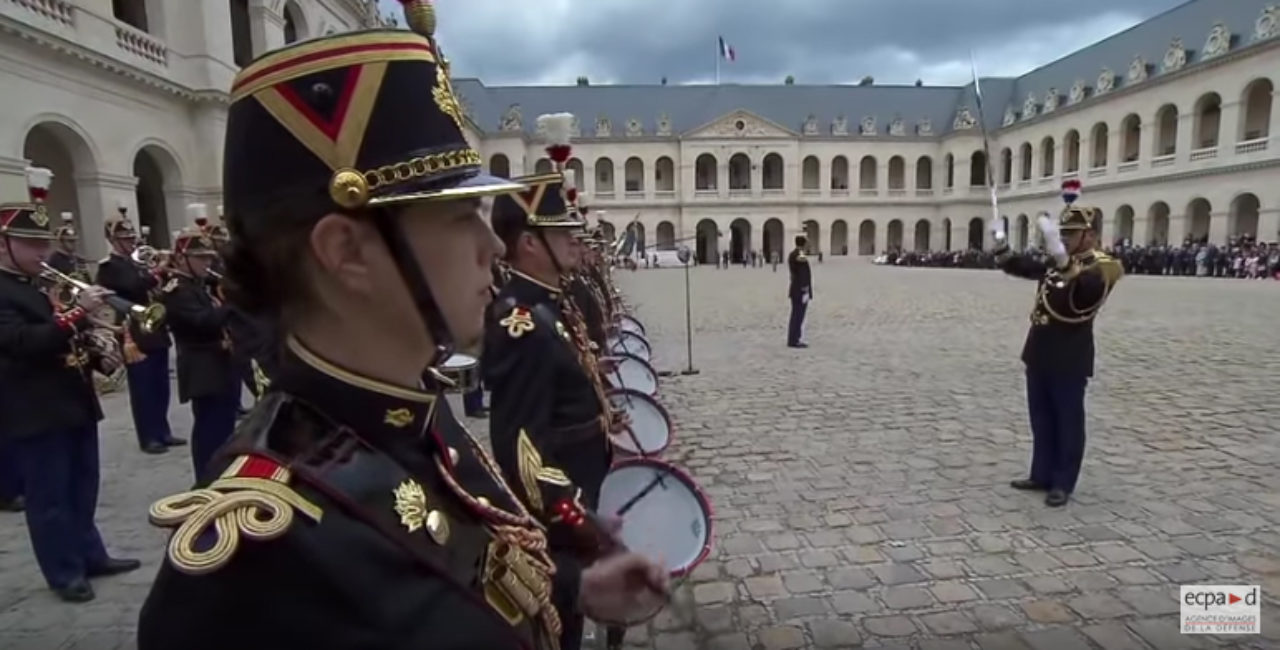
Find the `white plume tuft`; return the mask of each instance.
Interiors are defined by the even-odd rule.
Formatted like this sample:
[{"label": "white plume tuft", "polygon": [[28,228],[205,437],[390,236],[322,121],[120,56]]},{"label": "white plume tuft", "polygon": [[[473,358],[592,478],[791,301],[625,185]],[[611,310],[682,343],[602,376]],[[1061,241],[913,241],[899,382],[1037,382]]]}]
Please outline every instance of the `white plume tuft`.
[{"label": "white plume tuft", "polygon": [[54,177],[54,173],[49,168],[35,167],[28,167],[25,171],[28,185],[31,189],[48,190]]},{"label": "white plume tuft", "polygon": [[74,221],[74,217],[73,212],[65,211],[60,213],[61,220],[67,224],[72,224]]},{"label": "white plume tuft", "polygon": [[207,205],[202,203],[193,203],[187,205],[187,212],[188,220],[192,225],[196,225],[200,219],[207,219]]},{"label": "white plume tuft", "polygon": [[546,140],[546,144],[551,146],[571,144],[573,114],[565,112],[566,113],[545,114],[538,116],[537,121],[538,129],[542,131]]}]

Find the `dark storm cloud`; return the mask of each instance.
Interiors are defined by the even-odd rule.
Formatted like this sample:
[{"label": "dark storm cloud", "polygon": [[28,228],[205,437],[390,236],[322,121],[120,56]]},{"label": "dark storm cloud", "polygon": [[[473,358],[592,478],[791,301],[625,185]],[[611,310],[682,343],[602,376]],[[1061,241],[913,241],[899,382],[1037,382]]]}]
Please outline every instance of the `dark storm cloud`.
[{"label": "dark storm cloud", "polygon": [[1018,75],[1174,6],[1183,0],[1076,0],[1065,13],[1061,6],[1042,0],[652,0],[437,0],[441,44],[454,64],[456,76],[477,76],[489,84],[572,83],[579,74],[589,76],[593,83],[654,83],[664,76],[672,83],[709,81],[714,77],[717,35],[722,35],[737,51],[738,61],[721,65],[723,82],[778,82],[791,74],[801,83],[850,83],[870,74],[880,83],[910,83],[919,77],[932,84],[963,83],[969,75],[969,51],[973,51],[982,75]]}]

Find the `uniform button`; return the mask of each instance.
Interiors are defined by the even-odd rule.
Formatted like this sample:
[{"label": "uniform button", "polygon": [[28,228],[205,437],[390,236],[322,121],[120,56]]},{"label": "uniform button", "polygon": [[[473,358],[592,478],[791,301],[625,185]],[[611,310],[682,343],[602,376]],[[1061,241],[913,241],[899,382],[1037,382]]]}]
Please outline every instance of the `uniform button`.
[{"label": "uniform button", "polygon": [[443,512],[436,510],[432,510],[427,515],[425,522],[427,532],[436,543],[442,545],[447,543],[450,533],[450,527],[446,517]]},{"label": "uniform button", "polygon": [[451,465],[456,465],[460,459],[459,452],[453,447],[448,447],[447,452],[448,458]]},{"label": "uniform button", "polygon": [[477,499],[480,504],[486,507],[492,506],[490,501],[487,497],[481,496],[477,498]]}]

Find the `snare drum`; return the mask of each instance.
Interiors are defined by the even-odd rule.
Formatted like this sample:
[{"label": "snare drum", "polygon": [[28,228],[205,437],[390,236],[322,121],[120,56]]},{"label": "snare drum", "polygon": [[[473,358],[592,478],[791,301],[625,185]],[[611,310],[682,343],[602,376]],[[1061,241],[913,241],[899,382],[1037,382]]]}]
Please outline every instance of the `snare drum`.
[{"label": "snare drum", "polygon": [[479,361],[474,357],[461,353],[454,353],[435,370],[455,383],[449,390],[467,393],[480,387],[480,376],[478,370]]},{"label": "snare drum", "polygon": [[697,483],[683,471],[665,462],[654,459],[635,458],[620,462],[606,474],[600,491],[598,513],[604,516],[619,516],[623,521],[618,536],[629,549],[662,563],[672,576],[686,575],[707,558],[711,550],[713,535],[712,511],[710,503]]},{"label": "snare drum", "polygon": [[650,344],[642,335],[629,331],[622,331],[609,338],[607,342],[609,352],[613,354],[631,354],[647,362],[652,360],[652,352]]},{"label": "snare drum", "polygon": [[645,328],[641,322],[633,316],[627,314],[618,315],[618,326],[621,331],[629,331],[644,336],[646,332]]},{"label": "snare drum", "polygon": [[616,448],[625,454],[640,456],[660,455],[671,443],[673,436],[673,428],[668,413],[658,402],[648,395],[632,389],[613,389],[608,392],[607,396],[614,410],[625,413],[630,418],[629,433],[612,434],[610,438]]},{"label": "snare drum", "polygon": [[613,369],[605,373],[610,385],[620,389],[633,389],[650,396],[656,395],[658,387],[658,376],[651,366],[643,359],[636,355],[624,353],[614,357],[605,357],[601,360],[613,363]]}]

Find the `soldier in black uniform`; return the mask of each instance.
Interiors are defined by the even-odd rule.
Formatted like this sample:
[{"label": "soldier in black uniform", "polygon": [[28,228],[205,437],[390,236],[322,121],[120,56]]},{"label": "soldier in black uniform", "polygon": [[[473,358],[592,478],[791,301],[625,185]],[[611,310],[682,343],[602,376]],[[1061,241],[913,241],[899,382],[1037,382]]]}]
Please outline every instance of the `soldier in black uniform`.
[{"label": "soldier in black uniform", "polygon": [[788,263],[790,275],[789,298],[791,303],[787,346],[793,348],[804,348],[809,347],[801,339],[806,312],[813,295],[810,264],[805,251],[807,239],[804,235],[797,235],[795,239],[795,247],[788,257]]},{"label": "soldier in black uniform", "polygon": [[[177,347],[177,379],[180,404],[190,402],[193,416],[192,441],[192,458],[195,475],[201,477],[214,451],[230,437],[235,427],[241,388],[241,376],[233,362],[230,335],[227,328],[230,312],[214,294],[208,283],[210,268],[218,256],[212,241],[199,227],[185,229],[174,239],[170,278],[163,289],[162,299]],[[203,203],[187,206],[190,212],[198,214],[204,211]]]},{"label": "soldier in black uniform", "polygon": [[[531,188],[513,196],[500,196],[495,200],[492,213],[493,228],[504,243],[511,274],[492,307],[486,328],[483,367],[491,395],[490,439],[498,465],[511,486],[535,516],[550,524],[557,514],[555,497],[548,490],[569,489],[581,495],[581,503],[590,511],[596,507],[600,486],[611,462],[611,446],[606,433],[611,427],[610,409],[584,332],[569,319],[567,298],[561,286],[562,275],[577,265],[580,248],[573,235],[582,228],[582,222],[568,210],[561,173],[516,178]],[[561,648],[572,650],[581,643],[582,618],[573,614],[573,602],[562,597],[556,600],[564,625]],[[531,480],[540,459],[563,470],[564,485],[548,485]],[[569,532],[553,526],[549,540],[554,549],[570,552],[576,542]]]},{"label": "soldier in black uniform", "polygon": [[1067,193],[1068,204],[1056,221],[1043,212],[1038,220],[1048,255],[1043,261],[1026,255],[1010,255],[1001,224],[992,224],[999,245],[996,252],[1000,268],[1008,274],[1038,281],[1036,299],[1031,315],[1031,324],[1021,356],[1026,368],[1028,410],[1033,438],[1033,451],[1029,478],[1012,481],[1014,489],[1047,491],[1045,504],[1055,508],[1066,504],[1076,485],[1085,450],[1085,389],[1094,369],[1093,321],[1115,285],[1123,275],[1123,267],[1116,260],[1096,249],[1095,209],[1074,205],[1075,193]]},{"label": "soldier in black uniform", "polygon": [[62,212],[61,217],[62,223],[54,232],[56,248],[47,261],[50,266],[61,272],[83,280],[87,282],[91,282],[86,266],[77,252],[78,234],[74,226],[74,215],[70,212]]},{"label": "soldier in black uniform", "polygon": [[[518,189],[518,185],[481,173],[481,158],[463,137],[461,109],[432,38],[435,14],[423,0],[407,0],[406,12],[415,31],[387,30],[356,32],[311,40],[264,56],[242,69],[232,86],[225,151],[224,189],[231,239],[225,280],[228,299],[279,326],[283,342],[269,390],[213,462],[199,489],[163,500],[151,508],[152,522],[177,529],[140,617],[139,650],[322,649],[548,650],[556,648],[560,624],[550,600],[553,584],[592,616],[613,618],[650,592],[666,590],[662,570],[634,554],[612,556],[582,571],[545,550],[545,530],[510,491],[488,455],[453,416],[431,365],[480,342],[490,286],[490,265],[501,246],[479,213],[479,196]],[[591,521],[562,490],[567,525],[592,534]],[[542,463],[532,480],[558,482],[556,468]]]},{"label": "soldier in black uniform", "polygon": [[50,252],[52,236],[44,199],[53,174],[44,169],[28,169],[32,189],[30,202],[0,205],[0,386],[0,431],[9,439],[23,482],[27,522],[35,557],[48,586],[67,602],[86,602],[95,596],[87,579],[134,570],[140,562],[109,557],[94,521],[99,487],[98,421],[103,417],[90,375],[95,368],[109,375],[119,361],[114,352],[95,347],[85,335],[94,325],[89,318],[109,292],[97,286],[78,292],[75,305],[61,305],[35,283]]},{"label": "soldier in black uniform", "polygon": [[[124,356],[132,417],[139,446],[145,453],[157,454],[166,452],[170,446],[186,445],[186,441],[173,435],[167,418],[171,395],[169,368],[170,335],[167,325],[163,324],[145,333],[134,320],[121,317],[121,346]],[[103,229],[112,252],[99,263],[96,282],[124,299],[143,305],[151,303],[162,282],[163,272],[159,269],[149,269],[135,262],[131,257],[138,244],[138,236],[125,208],[121,208],[119,217],[107,219]]]}]

